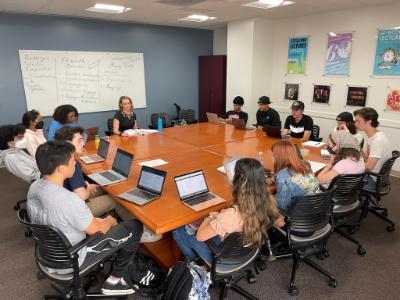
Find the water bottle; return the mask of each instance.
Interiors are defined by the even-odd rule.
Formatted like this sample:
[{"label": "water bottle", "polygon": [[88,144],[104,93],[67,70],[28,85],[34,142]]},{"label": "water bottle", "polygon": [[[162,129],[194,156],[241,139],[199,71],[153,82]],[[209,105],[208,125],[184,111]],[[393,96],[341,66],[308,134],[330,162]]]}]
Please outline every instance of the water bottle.
[{"label": "water bottle", "polygon": [[159,132],[162,132],[163,130],[163,122],[161,117],[159,117],[157,123],[157,128]]},{"label": "water bottle", "polygon": [[263,153],[261,150],[258,154],[259,156],[259,160],[262,166],[264,166],[263,161]]},{"label": "water bottle", "polygon": [[95,135],[95,141],[94,139],[95,144],[95,148],[97,151],[99,146],[100,140],[100,136],[99,135]]}]

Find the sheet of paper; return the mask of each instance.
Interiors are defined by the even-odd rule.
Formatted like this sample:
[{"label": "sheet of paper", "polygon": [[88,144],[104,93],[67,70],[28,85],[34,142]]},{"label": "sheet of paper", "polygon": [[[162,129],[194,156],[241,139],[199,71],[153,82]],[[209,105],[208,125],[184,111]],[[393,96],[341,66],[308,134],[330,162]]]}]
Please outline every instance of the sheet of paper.
[{"label": "sheet of paper", "polygon": [[307,161],[310,163],[311,167],[312,170],[314,174],[325,167],[328,164],[312,161]]},{"label": "sheet of paper", "polygon": [[130,130],[125,130],[124,133],[126,133],[130,136],[142,135],[146,135],[155,133],[159,132],[157,130],[149,129],[128,129]]},{"label": "sheet of paper", "polygon": [[312,141],[308,141],[301,144],[304,146],[315,147],[321,147],[325,145],[327,143],[321,142]]},{"label": "sheet of paper", "polygon": [[139,163],[139,165],[143,166],[154,167],[167,164],[168,162],[165,161],[161,159],[154,159],[156,160],[152,160]]},{"label": "sheet of paper", "polygon": [[221,166],[217,168],[217,171],[222,173],[225,174],[226,174],[226,171],[224,166]]}]

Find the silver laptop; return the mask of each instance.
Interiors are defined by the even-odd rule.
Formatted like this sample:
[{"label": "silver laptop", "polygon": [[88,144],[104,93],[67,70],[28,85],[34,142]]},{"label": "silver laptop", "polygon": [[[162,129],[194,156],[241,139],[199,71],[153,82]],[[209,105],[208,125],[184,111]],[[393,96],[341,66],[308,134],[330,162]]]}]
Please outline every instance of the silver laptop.
[{"label": "silver laptop", "polygon": [[98,184],[102,186],[111,184],[127,180],[130,171],[133,158],[133,154],[127,152],[117,148],[117,152],[113,162],[112,169],[110,170],[91,174],[87,176]]},{"label": "silver laptop", "polygon": [[233,124],[235,128],[241,130],[252,130],[256,128],[250,127],[246,127],[246,124],[244,120],[242,119],[240,119],[232,118],[232,126]]},{"label": "silver laptop", "polygon": [[152,168],[147,166],[142,166],[140,176],[137,184],[137,188],[135,188],[119,195],[118,196],[123,199],[134,203],[138,205],[143,205],[148,203],[160,197],[162,193],[162,191],[166,176],[166,171],[161,170]]},{"label": "silver laptop", "polygon": [[107,141],[103,139],[100,139],[100,140],[97,152],[98,153],[86,156],[84,156],[80,157],[80,161],[81,159],[85,164],[89,164],[99,162],[105,161],[108,153],[110,143]]},{"label": "silver laptop", "polygon": [[227,122],[220,118],[219,118],[217,114],[208,112],[206,112],[207,118],[209,123],[216,124],[226,123]]},{"label": "silver laptop", "polygon": [[209,192],[209,191],[204,174],[202,170],[199,170],[194,172],[177,176],[174,178],[180,199],[182,203],[197,211],[216,205],[225,201],[225,200]]}]

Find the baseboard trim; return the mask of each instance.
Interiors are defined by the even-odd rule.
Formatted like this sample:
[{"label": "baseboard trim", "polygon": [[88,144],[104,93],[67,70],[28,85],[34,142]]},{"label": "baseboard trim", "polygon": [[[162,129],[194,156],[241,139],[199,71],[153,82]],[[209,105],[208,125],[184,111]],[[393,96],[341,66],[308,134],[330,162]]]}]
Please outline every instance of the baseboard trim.
[{"label": "baseboard trim", "polygon": [[400,171],[394,170],[391,171],[391,176],[398,178],[400,178]]}]

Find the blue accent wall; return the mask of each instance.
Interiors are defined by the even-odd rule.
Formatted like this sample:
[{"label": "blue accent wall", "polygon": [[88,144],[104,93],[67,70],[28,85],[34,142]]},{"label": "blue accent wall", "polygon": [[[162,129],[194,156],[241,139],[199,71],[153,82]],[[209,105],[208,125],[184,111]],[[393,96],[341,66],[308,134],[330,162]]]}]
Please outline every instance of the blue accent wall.
[{"label": "blue accent wall", "polygon": [[[21,122],[22,115],[27,109],[21,73],[18,50],[60,50],[83,51],[120,52],[144,52],[144,60],[147,108],[136,110],[140,127],[146,128],[150,121],[150,114],[154,112],[166,112],[175,115],[174,102],[179,104],[183,108],[194,108],[198,114],[198,57],[204,55],[212,55],[213,47],[213,33],[209,30],[194,29],[93,20],[50,16],[0,13],[0,125]],[[100,126],[101,134],[106,128],[106,120],[113,117],[114,112],[82,113],[79,118],[79,125],[85,127]],[[51,119],[45,117],[47,127]],[[115,98],[116,110],[118,100]]]}]

